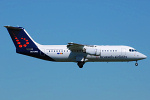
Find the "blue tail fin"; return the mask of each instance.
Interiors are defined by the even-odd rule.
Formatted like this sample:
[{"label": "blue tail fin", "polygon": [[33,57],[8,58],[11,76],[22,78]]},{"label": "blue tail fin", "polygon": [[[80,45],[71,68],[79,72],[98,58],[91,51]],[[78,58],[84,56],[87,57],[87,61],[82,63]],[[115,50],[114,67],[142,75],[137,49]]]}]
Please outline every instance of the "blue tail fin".
[{"label": "blue tail fin", "polygon": [[25,30],[24,28],[20,27],[5,26],[3,27],[6,27],[15,45],[16,49],[27,48],[37,48],[36,43],[35,41],[34,43],[34,41]]},{"label": "blue tail fin", "polygon": [[20,27],[4,26],[5,27],[6,27],[11,37],[13,42],[14,42],[16,49],[16,51],[17,53],[29,56],[34,57],[41,59],[50,61],[54,61],[55,60],[50,57],[46,55],[45,54],[45,53],[41,51],[38,47],[40,44],[37,44],[29,35],[25,30],[24,28]]}]

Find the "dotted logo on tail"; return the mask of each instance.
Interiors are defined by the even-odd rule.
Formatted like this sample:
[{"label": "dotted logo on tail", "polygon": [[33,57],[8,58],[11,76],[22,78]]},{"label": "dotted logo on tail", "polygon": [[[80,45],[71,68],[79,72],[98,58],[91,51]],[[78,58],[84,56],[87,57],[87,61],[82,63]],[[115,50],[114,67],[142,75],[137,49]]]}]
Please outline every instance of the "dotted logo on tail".
[{"label": "dotted logo on tail", "polygon": [[23,45],[15,35],[13,32],[13,34],[15,39],[19,47],[19,48],[26,47],[28,47],[26,46],[30,43],[29,42],[26,38],[21,38],[21,40],[23,40],[27,43],[24,44]]}]

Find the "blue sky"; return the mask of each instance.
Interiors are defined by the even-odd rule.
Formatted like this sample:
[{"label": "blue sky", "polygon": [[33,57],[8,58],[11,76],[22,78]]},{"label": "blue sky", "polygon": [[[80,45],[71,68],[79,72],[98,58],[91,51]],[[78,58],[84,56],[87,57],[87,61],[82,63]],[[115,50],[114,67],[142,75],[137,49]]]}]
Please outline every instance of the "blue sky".
[{"label": "blue sky", "polygon": [[[49,100],[98,100],[150,100],[150,84],[149,52],[150,44],[149,46],[150,28],[150,0],[144,0],[143,1],[137,0],[88,0],[39,0],[28,0],[24,1],[18,0],[0,0],[0,26],[1,40],[0,38],[1,51],[0,62],[1,60],[0,73],[0,100]],[[127,45],[133,47],[142,53],[148,56],[148,58],[139,62],[139,67],[134,66],[135,62],[111,63],[101,62],[103,63],[86,63],[83,69],[79,69],[76,63],[62,63],[50,62],[22,55],[16,54],[14,45],[6,29],[3,27],[4,25],[19,26],[23,26],[35,41],[41,44],[49,44],[64,45],[71,42],[94,45],[92,44],[101,45]]]}]

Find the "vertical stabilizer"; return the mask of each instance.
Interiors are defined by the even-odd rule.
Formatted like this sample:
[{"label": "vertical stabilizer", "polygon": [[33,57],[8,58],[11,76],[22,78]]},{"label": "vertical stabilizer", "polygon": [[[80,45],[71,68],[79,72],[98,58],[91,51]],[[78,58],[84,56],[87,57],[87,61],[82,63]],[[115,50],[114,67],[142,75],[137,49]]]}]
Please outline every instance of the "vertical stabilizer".
[{"label": "vertical stabilizer", "polygon": [[20,27],[5,26],[3,27],[6,27],[11,37],[13,42],[14,42],[16,48],[37,48],[36,43],[29,35],[24,28]]},{"label": "vertical stabilizer", "polygon": [[45,53],[44,52],[40,50],[38,46],[36,45],[40,45],[36,43],[30,36],[23,27],[17,27],[7,26],[3,26],[6,27],[9,33],[14,44],[16,48],[16,52],[20,54],[26,55],[42,59],[51,61],[55,61],[53,59],[46,55],[42,56],[44,55],[40,55]]}]

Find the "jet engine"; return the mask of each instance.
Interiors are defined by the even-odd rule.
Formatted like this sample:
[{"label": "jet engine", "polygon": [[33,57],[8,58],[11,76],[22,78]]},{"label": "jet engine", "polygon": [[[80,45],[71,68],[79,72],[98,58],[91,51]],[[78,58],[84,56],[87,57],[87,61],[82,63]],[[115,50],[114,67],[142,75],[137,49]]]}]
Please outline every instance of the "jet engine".
[{"label": "jet engine", "polygon": [[100,52],[101,54],[100,49],[95,48],[91,47],[89,48],[84,48],[84,50],[83,51],[88,54],[91,55],[100,56]]}]

